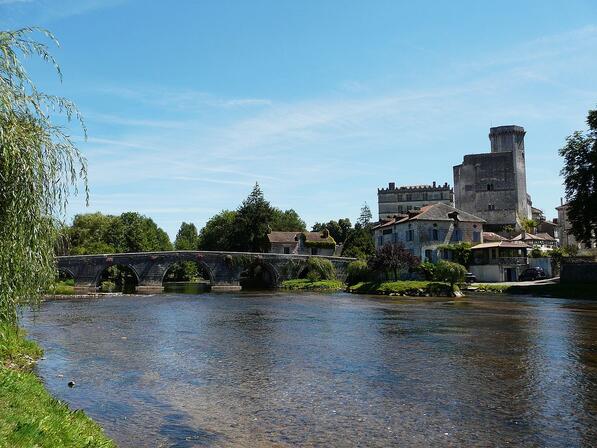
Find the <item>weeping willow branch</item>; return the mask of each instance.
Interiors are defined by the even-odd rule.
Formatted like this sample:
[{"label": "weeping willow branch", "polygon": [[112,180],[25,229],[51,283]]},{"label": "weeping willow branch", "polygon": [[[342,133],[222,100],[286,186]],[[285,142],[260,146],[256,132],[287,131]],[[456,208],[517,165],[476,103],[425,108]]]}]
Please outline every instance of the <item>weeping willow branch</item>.
[{"label": "weeping willow branch", "polygon": [[21,61],[32,56],[38,57],[52,65],[61,79],[62,75],[46,44],[33,40],[30,36],[40,34],[56,44],[56,40],[50,32],[36,28],[25,28],[13,31],[0,31],[0,321],[17,322],[17,304],[37,300],[46,286],[54,277],[54,245],[57,234],[57,220],[64,212],[70,195],[77,192],[77,185],[81,183],[88,199],[87,172],[86,162],[64,127],[54,124],[53,116],[67,123],[77,120],[86,136],[86,130],[80,114],[75,105],[67,99],[39,92],[28,75]]}]

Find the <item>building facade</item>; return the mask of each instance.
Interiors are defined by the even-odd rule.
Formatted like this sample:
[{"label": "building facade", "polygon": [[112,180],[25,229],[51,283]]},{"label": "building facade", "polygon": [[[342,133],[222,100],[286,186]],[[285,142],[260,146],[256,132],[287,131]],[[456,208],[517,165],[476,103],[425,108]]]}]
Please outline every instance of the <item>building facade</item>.
[{"label": "building facade", "polygon": [[524,138],[525,134],[524,128],[517,126],[491,127],[489,136],[491,147],[491,153],[465,155],[462,164],[453,167],[455,207],[479,217],[486,221],[485,229],[492,231],[501,231],[506,226],[511,226],[518,230],[522,219],[531,219],[531,200],[527,193]]},{"label": "building facade", "polygon": [[579,249],[597,247],[595,239],[588,243],[580,243],[571,232],[572,226],[568,217],[568,204],[564,204],[561,200],[561,205],[556,208],[558,215],[557,224],[558,222],[558,229],[560,245],[562,247],[575,247]]},{"label": "building facade", "polygon": [[268,234],[268,239],[270,243],[270,248],[269,253],[288,254],[311,255],[332,256],[337,254],[337,246],[334,239],[330,236],[328,230],[326,228],[321,232],[291,232],[273,231]]},{"label": "building facade", "polygon": [[425,206],[437,203],[443,203],[452,206],[454,205],[454,194],[452,189],[447,182],[442,185],[438,185],[435,181],[430,185],[404,186],[396,187],[394,182],[390,182],[387,188],[382,188],[378,189],[378,215],[380,221],[391,218],[396,215],[402,215],[412,211],[418,210]]},{"label": "building facade", "polygon": [[482,237],[484,220],[446,204],[438,203],[422,207],[420,210],[413,210],[403,217],[395,217],[373,228],[376,249],[386,244],[401,243],[416,256],[423,261],[437,262],[441,257],[440,246],[452,243],[469,242],[473,244],[483,243]]},{"label": "building facade", "polygon": [[472,248],[473,259],[468,271],[474,274],[478,282],[512,282],[517,281],[521,273],[529,267],[527,253],[529,246],[520,241],[500,241],[498,242],[489,242],[477,245]]}]

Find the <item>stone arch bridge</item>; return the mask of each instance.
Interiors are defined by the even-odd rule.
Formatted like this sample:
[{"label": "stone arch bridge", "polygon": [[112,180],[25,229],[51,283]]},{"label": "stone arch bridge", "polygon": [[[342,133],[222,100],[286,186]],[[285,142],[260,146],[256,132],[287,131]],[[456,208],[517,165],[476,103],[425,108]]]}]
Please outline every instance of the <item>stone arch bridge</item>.
[{"label": "stone arch bridge", "polygon": [[[75,289],[78,293],[96,291],[102,274],[110,266],[118,265],[129,267],[137,279],[137,292],[162,292],[164,278],[170,267],[179,262],[194,261],[199,265],[210,285],[212,290],[241,290],[240,282],[242,274],[252,267],[259,266],[268,272],[273,287],[279,286],[282,281],[296,277],[306,266],[308,255],[207,251],[170,251],[164,252],[129,253],[94,255],[64,256],[57,257],[57,269],[73,277],[75,284]],[[320,257],[331,261],[335,268],[338,279],[345,280],[347,273],[347,265],[355,259],[340,257]]]}]

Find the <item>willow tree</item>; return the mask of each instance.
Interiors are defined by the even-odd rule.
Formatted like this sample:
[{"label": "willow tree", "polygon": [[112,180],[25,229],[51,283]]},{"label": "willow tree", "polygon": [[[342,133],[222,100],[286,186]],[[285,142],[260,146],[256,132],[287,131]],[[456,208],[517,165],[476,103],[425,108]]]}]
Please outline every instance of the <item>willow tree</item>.
[{"label": "willow tree", "polygon": [[49,95],[38,90],[23,66],[23,60],[32,57],[38,57],[52,65],[61,80],[62,76],[58,66],[45,43],[34,39],[36,35],[58,45],[53,35],[45,30],[34,28],[25,28],[13,31],[0,31],[0,321],[17,322],[17,304],[37,300],[48,283],[53,280],[55,272],[53,253],[56,234],[56,220],[63,216],[69,195],[75,192],[80,181],[87,196],[86,163],[64,126],[73,120],[78,121],[85,135],[85,128],[75,105],[65,98]]}]

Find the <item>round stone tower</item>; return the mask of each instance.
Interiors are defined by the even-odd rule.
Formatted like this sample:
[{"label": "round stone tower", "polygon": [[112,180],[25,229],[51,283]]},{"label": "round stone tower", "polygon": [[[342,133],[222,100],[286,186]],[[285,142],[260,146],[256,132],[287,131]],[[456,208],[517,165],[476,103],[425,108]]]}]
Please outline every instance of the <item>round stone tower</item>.
[{"label": "round stone tower", "polygon": [[514,125],[509,125],[507,126],[502,126],[490,128],[489,138],[491,143],[491,152],[512,152],[519,151],[524,152],[524,141],[525,131],[523,127]]}]

